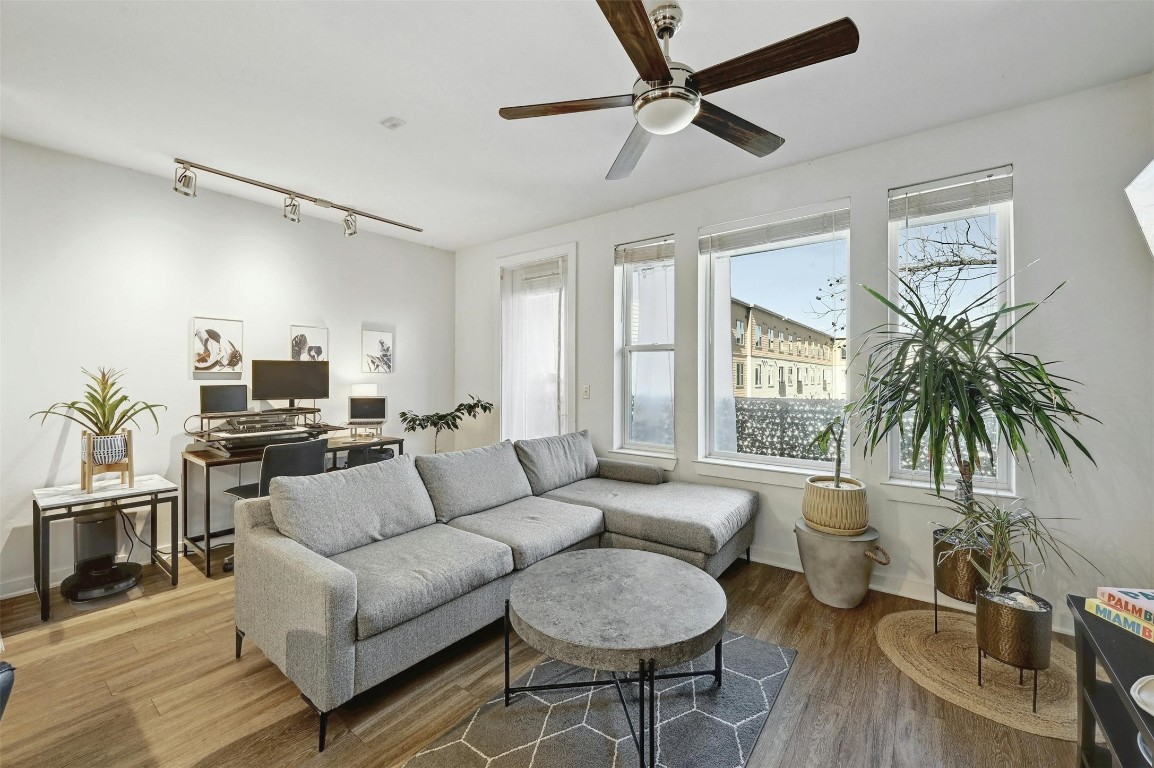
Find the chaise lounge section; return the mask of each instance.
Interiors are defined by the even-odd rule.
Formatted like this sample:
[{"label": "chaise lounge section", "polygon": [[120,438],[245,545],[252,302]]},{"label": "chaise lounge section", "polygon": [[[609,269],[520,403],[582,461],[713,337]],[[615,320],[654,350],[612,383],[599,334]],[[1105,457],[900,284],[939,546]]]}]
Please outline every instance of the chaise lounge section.
[{"label": "chaise lounge section", "polygon": [[558,552],[601,546],[639,549],[678,557],[718,577],[751,543],[758,496],[750,491],[689,483],[665,482],[662,471],[646,465],[597,458],[586,432],[435,455],[408,456],[317,476],[274,478],[268,496],[235,504],[237,657],[244,637],[251,640],[300,688],[303,697],[320,716],[320,750],[324,749],[328,714],[343,703],[503,616],[505,601],[518,572]]}]

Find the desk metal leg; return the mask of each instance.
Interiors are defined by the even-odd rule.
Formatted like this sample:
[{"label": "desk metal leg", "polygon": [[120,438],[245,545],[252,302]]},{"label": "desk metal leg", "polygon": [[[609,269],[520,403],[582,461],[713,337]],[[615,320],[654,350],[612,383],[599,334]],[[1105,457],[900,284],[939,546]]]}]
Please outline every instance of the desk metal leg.
[{"label": "desk metal leg", "polygon": [[[181,488],[180,497],[181,519],[181,529],[182,533],[187,533],[188,528],[187,524],[188,518],[188,469],[189,463],[187,459],[182,457],[181,472]],[[187,555],[187,546],[181,543],[181,553]]]},{"label": "desk metal leg", "polygon": [[[154,561],[158,559],[159,555],[159,544],[157,534],[157,521],[158,511],[157,496],[154,494],[150,496],[149,521],[150,541],[152,548],[150,559]],[[173,557],[175,560],[175,553]]]},{"label": "desk metal leg", "polygon": [[204,570],[206,577],[211,577],[211,559],[212,555],[210,514],[211,500],[211,469],[206,466],[204,472],[204,481],[205,491],[203,509],[203,526],[204,536],[203,540],[204,550]]}]

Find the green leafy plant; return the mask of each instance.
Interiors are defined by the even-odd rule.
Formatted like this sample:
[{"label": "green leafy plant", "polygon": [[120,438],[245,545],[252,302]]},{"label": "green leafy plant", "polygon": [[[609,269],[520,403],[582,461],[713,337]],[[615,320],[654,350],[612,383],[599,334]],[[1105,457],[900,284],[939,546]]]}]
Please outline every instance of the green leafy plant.
[{"label": "green leafy plant", "polygon": [[30,418],[41,414],[43,424],[48,415],[56,415],[71,420],[97,436],[114,435],[130,423],[138,426],[136,416],[146,413],[153,418],[159,433],[159,423],[156,413],[157,409],[166,409],[164,405],[130,400],[128,396],[123,394],[119,381],[124,372],[102,367],[95,374],[82,368],[82,372],[90,379],[83,399],[69,402],[58,402],[44,410],[33,413]]},{"label": "green leafy plant", "polygon": [[[991,307],[1002,285],[994,287],[951,316],[936,314],[928,308],[913,285],[900,278],[900,300],[896,303],[866,285],[862,287],[897,316],[899,322],[885,324],[871,331],[882,338],[868,350],[863,393],[852,406],[870,453],[895,429],[912,438],[915,469],[924,444],[928,448],[930,467],[936,492],[940,496],[947,456],[953,457],[969,499],[974,470],[979,464],[979,450],[992,456],[1000,434],[1005,449],[1031,463],[1026,437],[1029,430],[1040,436],[1050,451],[1070,470],[1066,440],[1093,462],[1090,452],[1066,427],[1082,418],[1098,421],[1076,409],[1067,396],[1076,381],[1052,374],[1038,356],[1004,351],[1012,332],[1045,301]],[[987,417],[992,417],[996,430],[987,427]]]},{"label": "green leafy plant", "polygon": [[816,447],[823,455],[827,453],[832,442],[834,449],[834,488],[841,488],[842,447],[846,418],[845,416],[837,416],[827,423],[811,442],[809,447]]},{"label": "green leafy plant", "polygon": [[480,413],[490,413],[495,409],[493,404],[482,400],[470,394],[470,401],[461,403],[452,411],[445,413],[435,413],[423,415],[418,415],[411,411],[400,412],[399,418],[406,432],[413,432],[429,428],[435,429],[434,442],[434,452],[437,452],[437,441],[441,431],[456,431],[460,426],[462,419],[466,416],[476,419]]},{"label": "green leafy plant", "polygon": [[953,551],[969,551],[969,558],[980,575],[987,581],[989,592],[998,593],[1015,581],[1033,591],[1032,575],[1037,569],[1047,567],[1054,557],[1073,574],[1074,570],[1062,551],[1068,552],[1098,570],[1093,564],[1054,534],[1045,523],[1066,518],[1040,518],[1019,499],[1006,505],[976,496],[969,504],[949,499],[960,518],[944,534],[954,545]]}]

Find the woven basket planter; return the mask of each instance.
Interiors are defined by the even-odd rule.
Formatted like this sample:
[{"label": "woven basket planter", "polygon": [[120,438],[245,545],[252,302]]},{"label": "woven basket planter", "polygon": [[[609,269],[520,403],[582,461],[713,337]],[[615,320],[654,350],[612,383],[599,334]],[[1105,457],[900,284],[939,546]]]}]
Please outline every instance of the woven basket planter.
[{"label": "woven basket planter", "polygon": [[834,477],[830,476],[811,476],[806,479],[802,502],[803,516],[807,524],[818,531],[839,535],[854,536],[864,533],[868,526],[868,511],[865,484],[855,479],[846,477],[841,477],[841,487],[832,487]]},{"label": "woven basket planter", "polygon": [[83,440],[81,446],[81,459],[94,465],[111,465],[119,463],[125,460],[128,454],[128,445],[127,436],[122,433],[111,435],[93,435],[91,439],[93,456],[89,457],[88,452],[88,440]]}]

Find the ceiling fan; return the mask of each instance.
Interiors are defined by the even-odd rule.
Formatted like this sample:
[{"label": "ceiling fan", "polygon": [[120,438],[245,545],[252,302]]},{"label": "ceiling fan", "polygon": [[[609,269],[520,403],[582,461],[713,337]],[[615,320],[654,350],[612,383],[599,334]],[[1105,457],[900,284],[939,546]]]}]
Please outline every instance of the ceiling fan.
[{"label": "ceiling fan", "polygon": [[664,3],[647,12],[643,0],[596,0],[639,74],[631,94],[503,108],[498,113],[509,120],[632,106],[637,123],[607,174],[608,181],[629,176],[653,134],[664,135],[679,132],[691,123],[761,158],[781,147],[784,139],[704,100],[701,96],[856,52],[859,42],[858,29],[847,17],[699,71],[669,58],[669,41],[682,24],[683,12],[677,3]]}]

